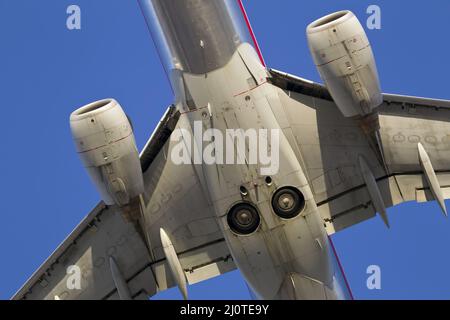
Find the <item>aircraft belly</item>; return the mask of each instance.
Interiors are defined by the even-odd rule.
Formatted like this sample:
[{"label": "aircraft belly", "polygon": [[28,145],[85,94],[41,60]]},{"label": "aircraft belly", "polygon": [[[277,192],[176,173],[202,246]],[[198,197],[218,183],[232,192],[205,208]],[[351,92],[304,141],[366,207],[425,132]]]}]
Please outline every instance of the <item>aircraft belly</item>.
[{"label": "aircraft belly", "polygon": [[[186,74],[183,77],[187,90],[195,103],[196,111],[184,111],[184,115],[190,124],[191,132],[204,132],[210,129],[218,130],[226,136],[228,130],[254,130],[258,132],[266,130],[270,149],[279,149],[278,170],[270,175],[274,183],[267,184],[265,179],[267,175],[262,174],[263,165],[259,162],[253,163],[247,159],[241,164],[229,163],[202,164],[200,173],[204,178],[204,189],[208,191],[218,222],[234,260],[251,288],[258,296],[265,299],[294,298],[334,297],[328,292],[333,292],[333,269],[330,259],[328,239],[309,185],[296,154],[272,110],[274,105],[281,104],[276,87],[261,80],[260,74],[265,69],[255,70],[255,64],[247,62],[258,58],[246,49],[238,51],[227,65],[223,68],[202,76]],[[274,192],[283,186],[292,186],[301,191],[305,197],[306,207],[300,215],[290,220],[284,220],[273,213],[271,202]],[[251,203],[257,207],[262,222],[257,231],[249,235],[241,236],[231,230],[227,220],[227,214],[234,205],[242,202]],[[270,131],[279,131],[279,148],[270,139]],[[204,150],[203,141],[195,140],[199,150]],[[249,138],[245,145],[248,152],[253,147]],[[218,141],[214,139],[214,146],[218,149]],[[255,71],[250,72],[248,65]],[[258,77],[254,77],[253,73],[258,73]],[[224,146],[227,153],[229,146]],[[242,186],[247,191],[242,193]],[[289,294],[294,289],[295,295]],[[323,295],[317,294],[318,289]]]}]

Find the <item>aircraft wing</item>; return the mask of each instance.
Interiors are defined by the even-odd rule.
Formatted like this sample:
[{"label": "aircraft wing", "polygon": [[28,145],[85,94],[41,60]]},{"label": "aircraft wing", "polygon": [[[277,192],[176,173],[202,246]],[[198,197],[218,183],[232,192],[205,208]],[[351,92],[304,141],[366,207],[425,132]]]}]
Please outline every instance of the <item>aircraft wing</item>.
[{"label": "aircraft wing", "polygon": [[[174,128],[181,125],[180,116],[173,107],[170,107],[141,154],[141,163],[144,173],[145,194],[143,198],[144,221],[140,229],[115,207],[106,207],[102,202],[79,224],[71,234],[33,275],[15,295],[12,299],[119,299],[111,269],[111,263],[127,284],[132,299],[146,299],[160,291],[175,286],[161,246],[159,229],[163,228],[169,234],[190,285],[233,270],[235,266],[215,219],[215,215],[200,185],[198,173],[194,167],[187,166],[177,167],[165,158],[172,146],[169,138]],[[76,270],[74,266],[79,268],[81,276],[80,289],[76,288]],[[144,236],[143,228],[148,233],[148,237]]]},{"label": "aircraft wing", "polygon": [[310,182],[318,207],[326,225],[329,235],[375,216],[376,210],[360,170],[359,155],[365,159],[373,175],[386,208],[405,202],[412,201],[422,202],[435,200],[419,160],[418,144],[421,143],[428,154],[435,171],[444,199],[450,198],[450,101],[385,94],[383,103],[379,108],[379,113],[381,140],[386,166],[377,157],[377,153],[356,121],[343,116],[333,101],[326,88],[322,85],[271,69],[271,82],[280,88],[279,95],[287,116],[284,120],[279,114],[279,120],[286,135],[294,147]]}]

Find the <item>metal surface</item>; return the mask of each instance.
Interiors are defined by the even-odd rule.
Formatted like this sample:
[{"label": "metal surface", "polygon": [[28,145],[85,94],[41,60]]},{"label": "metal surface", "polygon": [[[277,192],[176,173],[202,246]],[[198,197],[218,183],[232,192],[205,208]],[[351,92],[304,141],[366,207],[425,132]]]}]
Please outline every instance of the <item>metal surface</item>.
[{"label": "metal surface", "polygon": [[251,41],[244,21],[239,13],[238,3],[234,0],[139,0],[140,4],[153,38],[169,75],[176,69],[195,74],[205,74],[224,66],[231,58],[241,43]]},{"label": "metal surface", "polygon": [[372,202],[372,204],[382,219],[385,225],[390,228],[389,220],[387,215],[386,206],[380,192],[380,190],[377,184],[374,176],[371,170],[364,157],[360,156],[359,159],[359,163],[360,171],[364,181]]},{"label": "metal surface", "polygon": [[180,113],[176,111],[175,106],[170,106],[155,129],[149,140],[147,144],[142,151],[140,155],[140,161],[143,173],[145,173],[151,165],[166,143],[170,137],[176,126],[180,117]]},{"label": "metal surface", "polygon": [[143,193],[144,185],[139,157],[132,128],[128,118],[117,101],[113,99],[106,99],[91,103],[73,112],[70,117],[70,125],[77,152],[91,179],[106,204],[124,206],[129,204],[131,200]]},{"label": "metal surface", "polygon": [[362,25],[353,13],[349,11],[339,11],[319,19],[308,25],[306,33],[310,51],[320,75],[335,101],[337,106],[346,117],[364,116],[372,113],[382,103],[383,99],[381,92],[377,68],[371,46]]},{"label": "metal surface", "polygon": [[169,268],[173,277],[185,300],[188,298],[186,277],[177,254],[173,245],[169,237],[162,227],[160,230],[160,238],[164,253],[166,257]]},{"label": "metal surface", "polygon": [[423,143],[418,143],[419,159],[431,191],[434,197],[438,203],[445,216],[448,216],[447,211],[445,203],[445,199],[434,169],[429,156],[422,144]]},{"label": "metal surface", "polygon": [[119,296],[121,300],[132,300],[131,294],[126,281],[114,258],[115,257],[110,256],[109,261],[111,272],[112,277]]},{"label": "metal surface", "polygon": [[408,201],[432,201],[436,199],[425,178],[418,157],[417,143],[421,142],[426,148],[435,170],[437,179],[445,199],[449,199],[450,169],[447,162],[450,157],[450,101],[388,94],[383,95],[385,102],[379,107],[380,127],[380,136],[389,174],[378,161],[375,152],[370,146],[365,135],[357,121],[345,118],[339,111],[334,103],[317,95],[305,95],[292,91],[284,91],[288,86],[295,88],[309,81],[277,71],[274,76],[287,83],[300,83],[296,85],[283,85],[279,94],[287,112],[287,126],[293,133],[292,143],[299,147],[298,157],[306,171],[319,209],[327,227],[327,232],[331,234],[374,217],[376,213],[371,204],[373,200],[367,192],[366,185],[359,172],[358,156],[363,156],[372,172],[386,208]]}]

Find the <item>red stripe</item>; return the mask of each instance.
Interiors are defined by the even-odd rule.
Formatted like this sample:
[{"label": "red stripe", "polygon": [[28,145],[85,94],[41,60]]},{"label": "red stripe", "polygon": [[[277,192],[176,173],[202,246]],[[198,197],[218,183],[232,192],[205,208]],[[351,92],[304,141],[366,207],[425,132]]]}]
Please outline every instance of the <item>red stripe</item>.
[{"label": "red stripe", "polygon": [[128,138],[129,137],[133,135],[133,133],[131,130],[130,134],[117,140],[111,142],[107,144],[93,148],[88,150],[77,152],[78,154],[82,154],[90,152],[107,146],[114,143],[121,141]]},{"label": "red stripe", "polygon": [[354,300],[354,297],[350,287],[348,281],[341,263],[338,256],[333,242],[330,236],[328,237],[331,245],[332,250],[335,256],[339,267],[343,276],[345,284],[347,288],[350,295],[351,300]]},{"label": "red stripe", "polygon": [[237,0],[238,3],[244,18],[246,24],[252,39],[253,43],[258,55],[261,62],[264,67],[266,67],[266,65],[262,54],[258,43],[255,35],[252,28],[247,14],[243,4],[242,0]]},{"label": "red stripe", "polygon": [[252,91],[267,83],[268,81],[266,80],[259,84],[255,87],[249,90],[244,91],[240,93],[234,95],[234,97],[236,97]]}]

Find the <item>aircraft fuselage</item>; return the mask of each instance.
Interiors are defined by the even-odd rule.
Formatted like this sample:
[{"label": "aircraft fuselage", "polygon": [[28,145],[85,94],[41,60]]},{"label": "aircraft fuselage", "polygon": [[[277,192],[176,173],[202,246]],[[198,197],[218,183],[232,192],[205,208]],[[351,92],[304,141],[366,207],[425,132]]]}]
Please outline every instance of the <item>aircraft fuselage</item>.
[{"label": "aircraft fuselage", "polygon": [[280,97],[283,91],[267,82],[268,73],[250,39],[239,11],[239,1],[231,0],[140,0],[140,4],[161,55],[165,57],[165,64],[176,98],[176,105],[181,114],[180,122],[187,130],[174,137],[189,146],[189,160],[195,165],[203,189],[208,195],[234,261],[257,298],[268,299],[338,299],[346,297],[338,278],[339,273],[325,227],[319,213],[307,178],[298,158],[299,152],[290,141],[287,115]]}]

